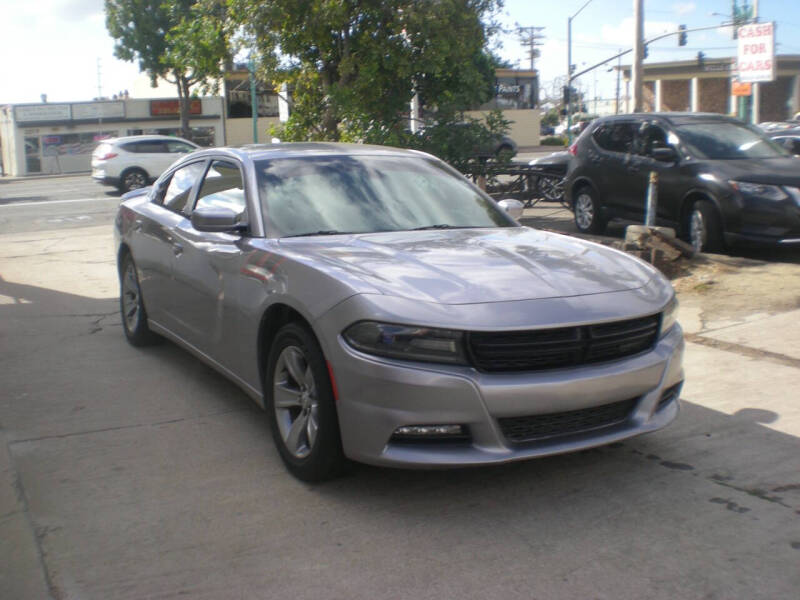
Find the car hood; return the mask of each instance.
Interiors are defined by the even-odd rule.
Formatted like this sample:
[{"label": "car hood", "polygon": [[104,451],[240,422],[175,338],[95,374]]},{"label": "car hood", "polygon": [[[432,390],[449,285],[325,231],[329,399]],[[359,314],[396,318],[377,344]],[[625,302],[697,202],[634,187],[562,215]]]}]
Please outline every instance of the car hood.
[{"label": "car hood", "polygon": [[443,304],[465,304],[565,297],[623,291],[643,287],[655,275],[655,269],[623,253],[591,242],[523,227],[482,229],[459,229],[439,231],[410,231],[313,238],[282,239],[280,244],[283,249],[320,269],[339,277],[343,271],[367,283],[381,294]]},{"label": "car hood", "polygon": [[708,161],[728,179],[732,179],[762,184],[800,186],[800,158],[794,157],[782,157],[784,158],[760,159],[749,159],[718,161]]}]

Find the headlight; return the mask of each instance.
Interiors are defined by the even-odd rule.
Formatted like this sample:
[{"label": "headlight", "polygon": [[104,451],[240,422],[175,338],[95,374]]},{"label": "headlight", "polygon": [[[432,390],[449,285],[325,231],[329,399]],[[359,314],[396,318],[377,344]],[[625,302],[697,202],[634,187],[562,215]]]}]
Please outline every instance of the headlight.
[{"label": "headlight", "polygon": [[732,187],[744,195],[751,196],[777,201],[783,200],[787,198],[787,193],[781,187],[772,185],[751,183],[732,180],[728,182]]},{"label": "headlight", "polygon": [[408,360],[466,365],[468,362],[464,351],[463,332],[457,331],[416,326],[381,323],[370,321],[363,321],[354,324],[344,331],[343,337],[354,348],[366,353],[379,356]]},{"label": "headlight", "polygon": [[677,321],[678,308],[679,304],[676,295],[672,298],[662,313],[661,328],[661,335],[662,337],[667,334]]},{"label": "headlight", "polygon": [[800,206],[800,188],[796,187],[786,186],[783,188],[788,192],[790,196],[792,196],[798,206]]}]

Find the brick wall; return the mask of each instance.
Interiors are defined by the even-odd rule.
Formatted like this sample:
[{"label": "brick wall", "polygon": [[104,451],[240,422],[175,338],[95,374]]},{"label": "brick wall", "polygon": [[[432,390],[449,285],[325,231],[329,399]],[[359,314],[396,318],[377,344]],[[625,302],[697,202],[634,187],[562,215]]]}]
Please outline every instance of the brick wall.
[{"label": "brick wall", "polygon": [[662,92],[662,111],[688,111],[690,108],[690,79],[684,79],[682,80],[662,80],[661,86]]},{"label": "brick wall", "polygon": [[792,94],[794,81],[793,77],[786,76],[778,77],[775,82],[764,83],[760,84],[760,110],[759,121],[780,121],[785,120],[791,117],[790,110],[790,99]]},{"label": "brick wall", "polygon": [[729,110],[730,86],[730,80],[727,78],[699,79],[698,82],[699,86],[698,99],[698,111],[724,114],[728,114]]}]

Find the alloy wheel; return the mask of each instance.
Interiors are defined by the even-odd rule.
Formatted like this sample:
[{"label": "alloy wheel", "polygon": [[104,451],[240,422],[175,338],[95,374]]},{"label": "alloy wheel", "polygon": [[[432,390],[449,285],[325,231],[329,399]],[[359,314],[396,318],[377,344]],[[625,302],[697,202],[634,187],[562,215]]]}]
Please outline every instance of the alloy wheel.
[{"label": "alloy wheel", "polygon": [[595,218],[595,210],[593,198],[586,192],[579,194],[575,204],[575,217],[577,223],[581,229],[589,229],[591,226]]},{"label": "alloy wheel", "polygon": [[295,457],[302,459],[309,455],[314,445],[319,427],[319,402],[316,383],[309,362],[302,349],[296,346],[286,346],[276,361],[273,384],[274,411],[279,431],[286,449]]},{"label": "alloy wheel", "polygon": [[707,237],[707,227],[702,212],[696,208],[692,212],[690,218],[690,242],[696,252],[701,252],[706,243]]},{"label": "alloy wheel", "polygon": [[140,300],[140,292],[133,262],[129,261],[125,269],[122,280],[122,297],[123,315],[126,327],[130,331],[135,331],[138,322],[141,303]]},{"label": "alloy wheel", "polygon": [[127,190],[132,190],[141,188],[146,185],[146,178],[141,172],[135,171],[126,175],[124,179],[124,184]]}]

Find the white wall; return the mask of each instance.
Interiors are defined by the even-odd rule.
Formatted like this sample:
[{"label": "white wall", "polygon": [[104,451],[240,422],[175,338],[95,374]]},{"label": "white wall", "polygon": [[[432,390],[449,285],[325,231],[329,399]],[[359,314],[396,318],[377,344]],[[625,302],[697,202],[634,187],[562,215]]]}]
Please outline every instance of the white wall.
[{"label": "white wall", "polygon": [[[541,114],[539,109],[510,109],[502,111],[505,119],[511,121],[511,127],[508,134],[520,147],[540,145],[540,130]],[[490,111],[468,111],[466,115],[476,118],[484,118]]]}]

